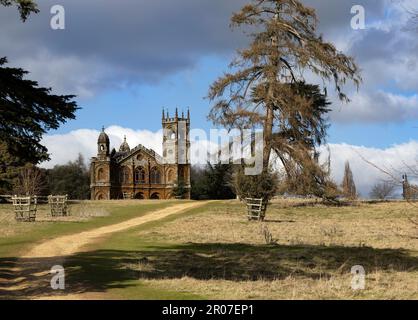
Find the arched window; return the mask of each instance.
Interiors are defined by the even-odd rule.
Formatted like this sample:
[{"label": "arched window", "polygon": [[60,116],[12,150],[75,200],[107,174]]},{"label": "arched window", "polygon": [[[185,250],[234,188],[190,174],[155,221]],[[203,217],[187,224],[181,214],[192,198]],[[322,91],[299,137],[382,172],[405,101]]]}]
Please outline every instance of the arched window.
[{"label": "arched window", "polygon": [[173,142],[176,138],[176,132],[173,128],[169,127],[165,129],[165,133],[167,140],[173,140]]},{"label": "arched window", "polygon": [[125,167],[122,167],[120,173],[119,179],[120,183],[125,183],[125,184],[130,182],[130,173],[129,168]]},{"label": "arched window", "polygon": [[146,175],[145,170],[141,167],[140,167],[135,170],[135,183],[138,184],[144,184],[146,181]]},{"label": "arched window", "polygon": [[160,184],[161,182],[161,174],[159,170],[157,169],[159,168],[154,167],[153,169],[152,167],[151,174],[151,183],[156,184]]},{"label": "arched window", "polygon": [[104,181],[105,179],[105,173],[103,168],[100,168],[97,173],[97,180],[100,181]]}]

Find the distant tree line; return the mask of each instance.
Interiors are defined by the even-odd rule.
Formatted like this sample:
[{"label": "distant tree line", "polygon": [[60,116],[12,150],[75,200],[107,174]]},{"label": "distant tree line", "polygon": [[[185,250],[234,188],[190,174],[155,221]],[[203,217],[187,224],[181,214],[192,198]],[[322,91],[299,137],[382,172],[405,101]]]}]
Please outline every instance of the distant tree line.
[{"label": "distant tree line", "polygon": [[209,163],[205,167],[193,166],[191,172],[191,186],[192,184],[191,195],[192,199],[196,200],[215,199],[220,200],[237,198],[233,187],[232,178],[234,170],[233,165],[227,164],[217,164],[213,165]]},{"label": "distant tree line", "polygon": [[[33,195],[41,196],[54,195],[68,195],[69,199],[74,199],[81,200],[90,198],[90,178],[89,171],[82,156],[81,155],[74,161],[70,161],[66,164],[62,165],[57,165],[50,169],[44,169],[30,163],[20,166],[9,166],[0,172],[0,180],[2,183],[0,186],[0,194]],[[0,152],[1,157],[4,157],[6,153]]]}]

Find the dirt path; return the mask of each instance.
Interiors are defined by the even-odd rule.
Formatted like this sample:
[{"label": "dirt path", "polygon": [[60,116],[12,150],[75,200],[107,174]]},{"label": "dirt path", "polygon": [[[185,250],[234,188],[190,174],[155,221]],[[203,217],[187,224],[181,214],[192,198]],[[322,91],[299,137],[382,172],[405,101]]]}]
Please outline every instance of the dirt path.
[{"label": "dirt path", "polygon": [[[58,237],[44,242],[34,247],[20,258],[14,272],[17,276],[10,279],[4,283],[0,283],[0,293],[18,294],[19,291],[24,291],[31,288],[35,291],[39,284],[36,280],[49,275],[50,261],[52,261],[56,264],[64,264],[64,258],[80,252],[84,252],[86,245],[91,244],[110,234],[126,230],[150,222],[160,220],[172,215],[203,206],[209,202],[205,202],[198,202],[178,204],[170,207],[150,212],[143,216],[112,225],[102,227],[92,230],[70,235]],[[73,299],[88,298],[90,293],[78,294],[65,296],[49,297],[45,297],[31,293],[30,295],[32,299]],[[38,261],[42,259],[44,261],[41,265],[31,266],[31,261]],[[91,292],[93,299],[97,298],[95,294]]]},{"label": "dirt path", "polygon": [[23,256],[21,258],[47,258],[59,256],[68,256],[77,253],[82,252],[82,248],[100,238],[109,234],[118,232],[150,222],[162,219],[171,215],[202,206],[207,202],[196,202],[194,203],[180,204],[149,213],[144,216],[132,219],[116,224],[76,234],[56,238],[45,242],[35,247]]}]

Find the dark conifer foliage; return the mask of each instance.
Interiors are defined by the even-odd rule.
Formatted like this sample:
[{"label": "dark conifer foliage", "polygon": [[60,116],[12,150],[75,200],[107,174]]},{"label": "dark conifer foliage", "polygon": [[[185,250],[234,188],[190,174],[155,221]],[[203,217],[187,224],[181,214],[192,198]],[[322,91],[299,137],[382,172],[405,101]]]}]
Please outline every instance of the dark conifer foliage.
[{"label": "dark conifer foliage", "polygon": [[233,165],[227,164],[215,164],[213,165],[208,163],[205,168],[192,167],[191,176],[191,182],[192,186],[191,195],[192,199],[198,200],[209,199],[217,200],[234,199],[236,196],[233,185],[233,177],[234,169]]},{"label": "dark conifer foliage", "polygon": [[26,21],[26,20],[29,16],[32,13],[36,13],[40,12],[35,1],[29,0],[0,0],[0,4],[4,6],[9,6],[16,5],[19,11],[22,21]]},{"label": "dark conifer foliage", "polygon": [[37,82],[24,79],[28,72],[18,68],[9,68],[4,65],[8,62],[6,58],[0,58],[0,140],[6,144],[11,155],[18,157],[24,162],[37,163],[49,159],[47,148],[40,144],[43,134],[52,129],[56,129],[69,119],[74,119],[76,110],[78,109],[76,102],[73,100],[74,96],[70,95],[55,95],[51,93],[51,89],[39,87]]},{"label": "dark conifer foliage", "polygon": [[47,171],[48,180],[49,193],[53,195],[68,195],[70,199],[82,200],[90,198],[90,178],[89,171],[86,165],[83,157],[80,154],[76,161],[71,161],[64,165],[58,165]]}]

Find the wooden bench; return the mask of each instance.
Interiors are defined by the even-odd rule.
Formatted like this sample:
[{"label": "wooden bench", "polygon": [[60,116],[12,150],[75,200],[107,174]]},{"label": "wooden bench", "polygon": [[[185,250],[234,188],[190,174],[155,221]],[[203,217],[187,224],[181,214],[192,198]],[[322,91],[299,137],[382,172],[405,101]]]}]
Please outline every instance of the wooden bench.
[{"label": "wooden bench", "polygon": [[54,196],[50,195],[49,197],[48,195],[48,203],[50,207],[50,215],[53,217],[67,216],[68,214],[68,197],[67,195],[63,196]]},{"label": "wooden bench", "polygon": [[36,220],[37,206],[37,198],[36,196],[30,197],[32,196],[24,197],[13,196],[12,198],[12,202],[14,209],[15,215],[15,219],[20,222],[33,222]]},{"label": "wooden bench", "polygon": [[262,200],[264,199],[250,198],[246,198],[245,200],[247,208],[248,218],[249,221],[254,220],[263,221],[265,217],[266,209],[267,207],[265,201]]}]

